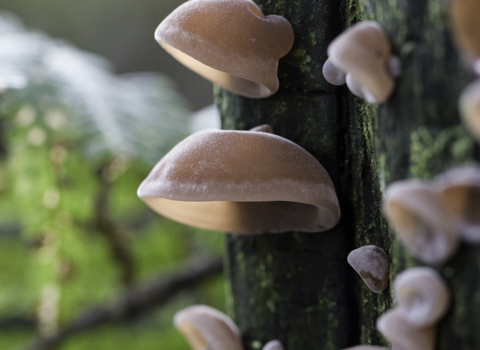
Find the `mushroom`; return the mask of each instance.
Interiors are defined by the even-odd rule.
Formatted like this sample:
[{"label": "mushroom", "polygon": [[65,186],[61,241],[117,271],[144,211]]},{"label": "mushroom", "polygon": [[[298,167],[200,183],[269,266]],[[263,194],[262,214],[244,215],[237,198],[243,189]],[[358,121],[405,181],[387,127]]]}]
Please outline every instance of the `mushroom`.
[{"label": "mushroom", "polygon": [[328,58],[324,64],[322,71],[324,77],[326,81],[333,85],[339,86],[345,84],[346,82],[346,76],[345,72],[344,72],[335,66],[330,58]]},{"label": "mushroom", "polygon": [[480,141],[480,79],[471,84],[463,91],[459,101],[459,107],[461,116],[464,122],[465,122],[470,133],[474,136]]},{"label": "mushroom", "polygon": [[459,245],[459,237],[453,218],[448,213],[437,193],[428,183],[415,179],[396,182],[388,187],[384,195],[383,208],[387,218],[393,224],[395,232],[400,240],[411,252],[417,258],[426,263],[437,264],[445,261],[455,253]]},{"label": "mushroom", "polygon": [[450,293],[447,286],[440,275],[434,269],[427,267],[418,267],[405,270],[395,279],[394,286],[394,291],[399,315],[407,321],[413,328],[423,328],[432,326],[438,322],[444,315],[448,309],[450,304]]},{"label": "mushroom", "polygon": [[233,321],[226,315],[215,309],[204,305],[193,305],[182,310],[176,313],[174,317],[174,324],[177,329],[182,332],[189,342],[193,350],[244,350],[240,338],[240,331]]},{"label": "mushroom", "polygon": [[464,167],[451,170],[445,173],[438,178],[439,194],[445,206],[449,212],[454,218],[461,236],[466,241],[472,243],[480,243],[480,168],[476,167]]},{"label": "mushroom", "polygon": [[350,347],[342,350],[390,350],[390,349],[378,346],[368,345],[360,345],[352,347]]},{"label": "mushroom", "polygon": [[260,132],[264,132],[268,133],[273,134],[273,130],[271,126],[267,124],[262,124],[264,125],[260,125],[249,130],[252,131]]},{"label": "mushroom", "polygon": [[138,189],[138,196],[157,212],[172,219],[192,226],[226,232],[241,233],[270,233],[296,230],[311,232],[325,231],[336,225],[340,216],[340,210],[333,183],[322,165],[308,152],[289,140],[267,132],[247,131],[204,130],[191,135],[174,147],[154,168]]},{"label": "mushroom", "polygon": [[284,348],[282,344],[279,340],[273,340],[271,341],[270,341],[266,344],[265,345],[262,350],[284,350]]},{"label": "mushroom", "polygon": [[371,21],[367,21],[356,24],[347,30],[330,43],[328,50],[329,59],[331,59],[332,64],[348,74],[351,74],[353,79],[359,83],[369,94],[371,103],[380,103],[386,100],[392,94],[394,87],[394,80],[388,69],[389,61],[391,57],[391,47],[380,25],[376,22]]},{"label": "mushroom", "polygon": [[377,329],[387,340],[393,344],[393,348],[397,350],[433,350],[435,346],[436,326],[431,326],[426,328],[418,329],[411,326],[402,316],[400,310],[396,309],[392,309],[381,316],[377,322]]},{"label": "mushroom", "polygon": [[277,76],[278,60],[289,52],[293,45],[294,35],[292,26],[285,18],[275,15],[264,16],[258,6],[250,0],[190,0],[181,5],[162,21],[155,33],[155,38],[166,51],[186,66],[206,78],[237,94],[252,98],[262,98],[270,96],[278,90],[279,84]]},{"label": "mushroom", "polygon": [[382,249],[374,245],[368,245],[356,249],[350,252],[347,258],[348,263],[352,266],[354,270],[358,273],[370,290],[376,293],[383,291],[387,287],[389,280],[389,262],[388,257]]},{"label": "mushroom", "polygon": [[479,64],[480,56],[480,2],[477,0],[451,0],[450,5],[450,21],[453,31],[453,35],[456,42],[468,65],[477,70],[477,74],[480,74]]}]

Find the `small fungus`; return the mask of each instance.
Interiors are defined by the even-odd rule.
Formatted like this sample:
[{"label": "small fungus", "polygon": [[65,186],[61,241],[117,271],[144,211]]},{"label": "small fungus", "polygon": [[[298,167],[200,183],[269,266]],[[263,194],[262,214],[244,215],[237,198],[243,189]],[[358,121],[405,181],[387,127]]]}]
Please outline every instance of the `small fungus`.
[{"label": "small fungus", "polygon": [[406,270],[397,276],[394,283],[395,298],[397,303],[397,309],[400,316],[404,318],[412,327],[419,328],[423,328],[435,325],[444,315],[450,306],[450,293],[447,286],[440,275],[434,269],[427,267],[418,267]]},{"label": "small fungus", "polygon": [[348,263],[352,266],[354,270],[358,273],[370,290],[376,293],[383,291],[387,287],[389,280],[389,259],[385,252],[379,247],[372,245],[364,246],[351,251],[347,258]]},{"label": "small fungus", "polygon": [[325,231],[335,226],[340,217],[339,205],[333,184],[327,172],[317,160],[303,148],[284,138],[267,132],[248,131],[204,130],[191,135],[181,142],[160,160],[138,189],[138,195],[155,211],[174,220],[197,227],[232,233],[272,233],[296,230],[310,232]]},{"label": "small fungus", "polygon": [[366,21],[353,26],[337,37],[328,47],[328,54],[334,66],[348,74],[351,74],[353,79],[360,84],[370,97],[370,103],[380,103],[385,101],[392,94],[394,87],[394,80],[389,71],[389,64],[391,57],[391,47],[387,38],[380,25],[376,22],[370,21]]},{"label": "small fungus", "polygon": [[323,75],[326,81],[333,85],[339,86],[345,84],[346,82],[346,73],[341,70],[335,66],[330,58],[328,58],[324,64],[322,70]]},{"label": "small fungus", "polygon": [[477,80],[471,84],[463,91],[459,101],[459,108],[461,116],[463,120],[467,126],[467,130],[480,141],[480,80]]},{"label": "small fungus", "polygon": [[471,167],[453,169],[441,175],[438,179],[438,183],[440,196],[443,200],[445,206],[454,218],[461,236],[463,240],[472,243],[480,243],[480,168]]},{"label": "small fungus", "polygon": [[400,240],[415,257],[426,263],[436,264],[444,262],[457,251],[459,244],[459,236],[453,218],[449,215],[438,194],[428,183],[414,179],[397,182],[389,186],[384,194],[383,207],[386,216],[393,225],[395,232]]},{"label": "small fungus", "polygon": [[273,340],[271,341],[270,341],[266,344],[265,345],[262,350],[284,350],[284,348],[281,342],[277,340]]},{"label": "small fungus", "polygon": [[391,309],[380,317],[377,322],[377,329],[388,341],[392,343],[394,349],[403,350],[432,350],[435,348],[436,326],[431,326],[426,328],[418,329],[413,327],[402,317],[401,312],[397,309]]},{"label": "small fungus", "polygon": [[176,313],[174,317],[174,324],[177,329],[182,332],[189,342],[193,350],[244,350],[240,338],[240,331],[233,321],[226,315],[215,309],[204,305],[193,305],[182,310]]},{"label": "small fungus", "polygon": [[190,0],[181,5],[162,21],[155,33],[155,38],[166,51],[186,66],[207,79],[237,94],[252,98],[262,98],[270,96],[278,90],[279,84],[277,76],[278,60],[289,52],[293,45],[294,35],[292,26],[285,18],[275,15],[264,16],[258,6],[250,0]]},{"label": "small fungus", "polygon": [[384,347],[383,347],[371,345],[357,345],[359,346],[350,347],[342,350],[392,350]]},{"label": "small fungus", "polygon": [[478,75],[480,73],[480,69],[478,69],[480,57],[480,1],[476,0],[451,0],[450,5],[450,21],[453,31],[454,38],[467,64],[476,70]]}]

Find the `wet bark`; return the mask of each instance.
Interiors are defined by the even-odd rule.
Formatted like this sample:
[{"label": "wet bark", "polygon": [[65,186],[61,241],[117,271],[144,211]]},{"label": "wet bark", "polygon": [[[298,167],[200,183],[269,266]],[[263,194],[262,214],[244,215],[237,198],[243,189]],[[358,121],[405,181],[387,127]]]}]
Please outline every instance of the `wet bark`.
[{"label": "wet bark", "polygon": [[[216,87],[216,99],[225,129],[247,129],[268,122],[277,134],[292,140],[312,153],[324,166],[333,179],[341,205],[342,217],[338,226],[327,232],[311,234],[296,232],[273,235],[245,236],[228,235],[226,260],[229,310],[241,329],[246,349],[258,349],[270,339],[280,339],[287,350],[310,349],[337,350],[359,344],[388,345],[375,329],[376,319],[393,305],[390,288],[379,294],[372,293],[346,262],[346,255],[354,248],[369,244],[377,245],[386,251],[392,261],[391,280],[403,269],[420,264],[396,241],[381,212],[382,191],[393,181],[413,177],[429,179],[451,167],[480,159],[478,148],[461,123],[457,111],[457,103],[460,92],[472,78],[462,66],[449,34],[446,2],[442,0],[417,1],[411,0],[378,1],[374,0],[257,0],[265,14],[278,14],[290,19],[296,34],[293,50],[280,62],[279,73],[281,90],[268,99],[254,100],[240,97]],[[351,96],[345,87],[335,88],[324,81],[321,68],[326,59],[326,48],[332,39],[346,27],[357,21],[370,19],[381,22],[392,44],[394,52],[402,58],[404,71],[390,100],[377,108]],[[440,325],[438,349],[480,349],[480,306],[478,295],[480,276],[480,247],[462,246],[460,254],[442,266],[435,266],[451,286],[454,301],[452,309]]]}]

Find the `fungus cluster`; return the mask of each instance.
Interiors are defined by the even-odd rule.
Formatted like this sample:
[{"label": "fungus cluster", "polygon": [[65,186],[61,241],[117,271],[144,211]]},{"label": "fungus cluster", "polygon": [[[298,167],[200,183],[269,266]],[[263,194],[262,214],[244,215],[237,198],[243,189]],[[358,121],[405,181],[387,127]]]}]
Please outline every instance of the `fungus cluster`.
[{"label": "fungus cluster", "polygon": [[355,95],[364,99],[373,104],[381,103],[387,100],[392,93],[395,85],[394,79],[401,74],[401,63],[398,57],[392,55],[390,43],[380,25],[373,21],[366,21],[353,26],[337,37],[328,47],[328,58],[323,67],[323,73],[326,80],[333,85],[342,85],[346,83],[350,91]]},{"label": "fungus cluster", "polygon": [[382,315],[377,322],[377,328],[393,345],[394,349],[405,350],[433,350],[435,347],[436,325],[445,314],[450,306],[450,293],[447,286],[439,274],[431,268],[427,267],[419,267],[406,270],[398,275],[394,283],[394,291],[397,304],[395,308]]},{"label": "fungus cluster", "polygon": [[[193,350],[244,350],[240,336],[240,331],[233,321],[226,315],[216,309],[203,305],[192,305],[176,313],[174,317],[174,325],[186,338],[190,344]],[[277,340],[273,340],[264,345],[263,350],[283,350],[282,343]]]},{"label": "fungus cluster", "polygon": [[279,89],[279,82],[277,76],[278,60],[289,52],[293,45],[294,37],[293,28],[285,18],[275,15],[264,16],[262,12],[255,3],[249,0],[190,0],[181,5],[162,21],[155,33],[155,38],[164,49],[184,65],[207,79],[237,94],[251,98],[264,98],[273,94]]},{"label": "fungus cluster", "polygon": [[415,257],[426,263],[435,264],[442,263],[454,255],[458,248],[461,240],[471,243],[480,243],[480,169],[476,168],[466,167],[453,169],[442,174],[430,183],[414,179],[396,182],[388,187],[384,195],[384,211],[388,219],[393,225],[398,238],[411,252]]}]

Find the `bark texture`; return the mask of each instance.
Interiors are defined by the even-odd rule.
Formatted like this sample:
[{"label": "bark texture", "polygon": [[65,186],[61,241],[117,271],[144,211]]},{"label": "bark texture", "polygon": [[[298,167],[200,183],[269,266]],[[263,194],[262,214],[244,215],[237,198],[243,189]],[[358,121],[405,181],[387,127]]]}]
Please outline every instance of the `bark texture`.
[{"label": "bark texture", "polygon": [[[341,205],[342,218],[338,226],[328,232],[311,234],[296,232],[274,235],[244,236],[228,236],[226,263],[231,313],[242,332],[246,349],[259,349],[270,339],[280,339],[287,350],[310,349],[337,350],[360,344],[387,344],[374,328],[377,318],[393,306],[390,288],[379,294],[372,293],[346,262],[346,256],[354,248],[369,244],[377,245],[386,251],[392,261],[391,280],[402,270],[419,264],[396,240],[381,212],[382,191],[393,181],[413,177],[429,179],[451,167],[468,163],[480,158],[478,148],[461,123],[457,111],[458,96],[472,77],[463,69],[449,34],[446,1],[442,0],[277,0],[257,0],[265,14],[280,14],[292,22],[296,36],[293,50],[280,62],[279,73],[281,88],[273,97],[261,100],[245,99],[216,87],[216,97],[225,129],[247,129],[268,122],[277,134],[292,140],[309,151],[324,165],[334,182]],[[376,20],[382,24],[392,44],[394,52],[402,58],[404,70],[391,99],[377,108],[353,97],[344,87],[336,88],[325,82],[321,73],[328,44],[346,27],[358,20]],[[480,247],[462,246],[460,253],[444,265],[435,267],[446,279],[452,290],[454,303],[449,313],[440,324],[438,349],[464,350],[480,348],[480,302]]]}]

